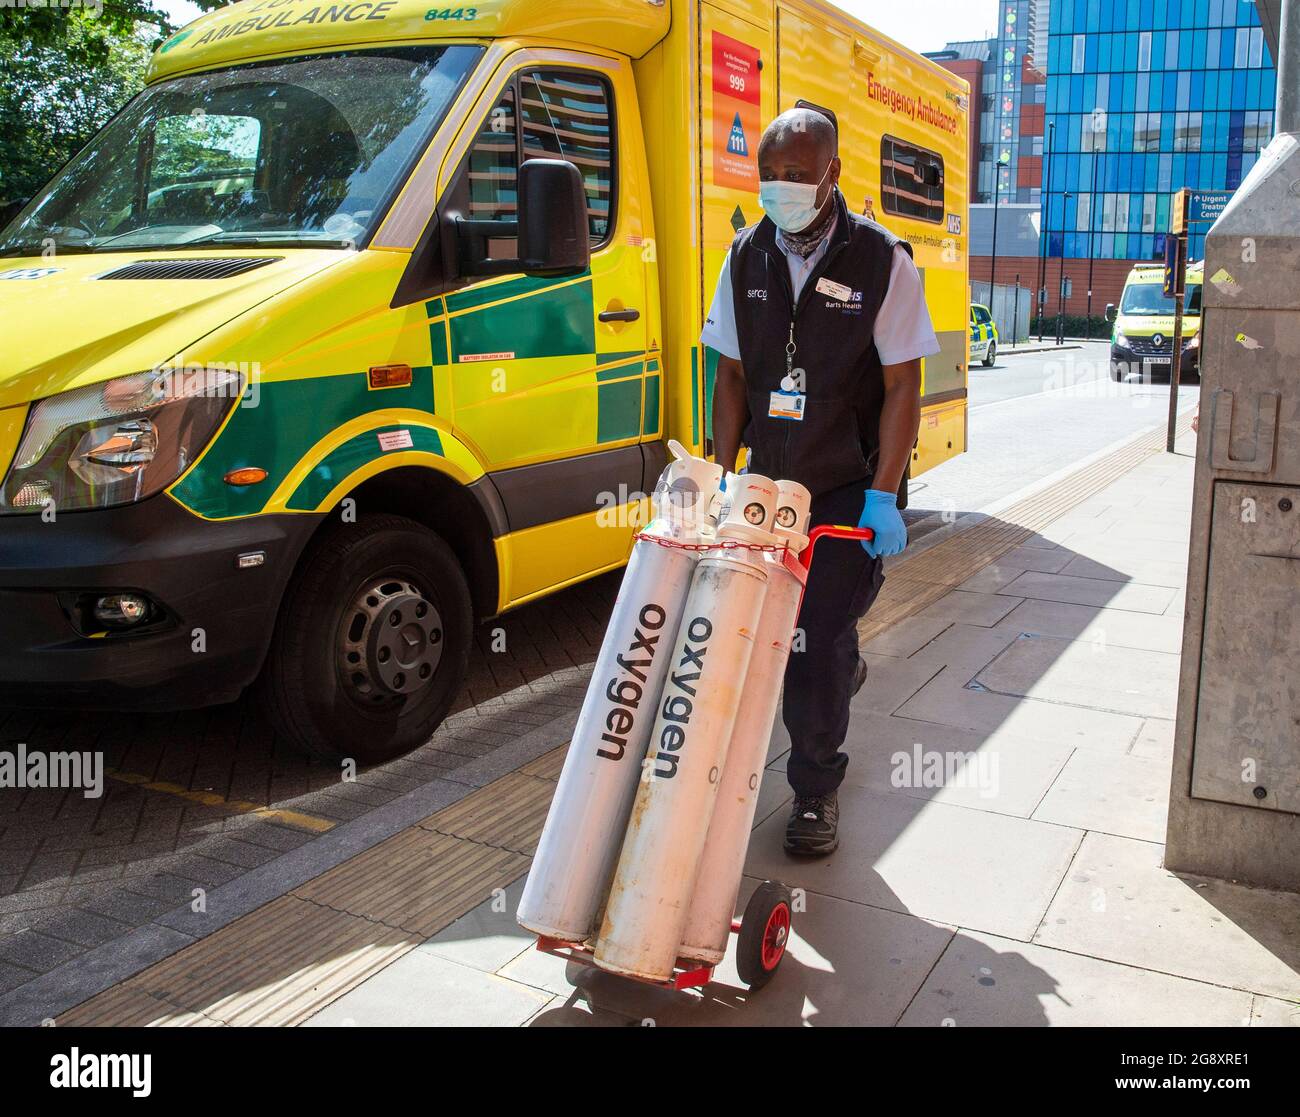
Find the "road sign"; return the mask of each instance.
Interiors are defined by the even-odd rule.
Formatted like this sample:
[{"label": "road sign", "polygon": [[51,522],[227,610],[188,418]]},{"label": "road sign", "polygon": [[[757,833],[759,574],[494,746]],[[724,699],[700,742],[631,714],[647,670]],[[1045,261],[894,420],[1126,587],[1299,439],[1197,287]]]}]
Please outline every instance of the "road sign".
[{"label": "road sign", "polygon": [[1188,207],[1190,191],[1185,188],[1174,192],[1169,232],[1172,236],[1177,237],[1187,232],[1187,225]]},{"label": "road sign", "polygon": [[1233,191],[1191,191],[1187,219],[1192,223],[1212,223],[1217,220],[1233,196]]},{"label": "road sign", "polygon": [[1233,191],[1196,191],[1185,188],[1174,193],[1171,213],[1170,232],[1175,235],[1186,233],[1190,224],[1212,224],[1217,220],[1233,196]]},{"label": "road sign", "polygon": [[1186,241],[1184,237],[1170,234],[1165,239],[1164,296],[1170,298],[1176,298],[1184,293],[1186,265]]}]

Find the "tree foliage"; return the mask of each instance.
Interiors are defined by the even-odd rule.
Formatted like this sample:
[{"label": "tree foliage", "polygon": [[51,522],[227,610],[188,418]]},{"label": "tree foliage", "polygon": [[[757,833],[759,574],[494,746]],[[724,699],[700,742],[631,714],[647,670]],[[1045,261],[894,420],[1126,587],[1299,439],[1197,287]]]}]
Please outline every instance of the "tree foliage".
[{"label": "tree foliage", "polygon": [[[141,88],[150,52],[176,29],[149,0],[107,0],[82,7],[38,6],[39,0],[28,0],[30,7],[0,7],[0,141],[0,224],[17,208],[17,204],[32,195]],[[222,7],[225,0],[195,0],[201,9]]]}]

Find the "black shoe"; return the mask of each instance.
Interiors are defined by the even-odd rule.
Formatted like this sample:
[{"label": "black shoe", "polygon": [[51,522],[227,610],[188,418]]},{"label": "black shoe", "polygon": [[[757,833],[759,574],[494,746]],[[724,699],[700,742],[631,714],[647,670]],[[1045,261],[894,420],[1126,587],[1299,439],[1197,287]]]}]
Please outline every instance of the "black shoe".
[{"label": "black shoe", "polygon": [[838,845],[838,805],[836,792],[826,796],[816,797],[796,797],[787,826],[784,847],[788,853],[811,857],[824,856],[834,852]]},{"label": "black shoe", "polygon": [[855,679],[853,691],[854,697],[860,691],[865,683],[868,672],[868,668],[864,659],[859,656],[858,662],[855,674]]}]

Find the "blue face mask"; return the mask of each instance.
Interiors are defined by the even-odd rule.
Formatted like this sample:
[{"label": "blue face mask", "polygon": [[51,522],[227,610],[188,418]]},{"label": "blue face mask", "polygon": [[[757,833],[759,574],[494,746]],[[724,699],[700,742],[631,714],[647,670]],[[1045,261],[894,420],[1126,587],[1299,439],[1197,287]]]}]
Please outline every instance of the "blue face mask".
[{"label": "blue face mask", "polygon": [[799,233],[811,225],[818,213],[817,196],[829,172],[829,165],[817,185],[782,181],[764,181],[760,183],[759,199],[761,208],[781,230],[791,233]]}]

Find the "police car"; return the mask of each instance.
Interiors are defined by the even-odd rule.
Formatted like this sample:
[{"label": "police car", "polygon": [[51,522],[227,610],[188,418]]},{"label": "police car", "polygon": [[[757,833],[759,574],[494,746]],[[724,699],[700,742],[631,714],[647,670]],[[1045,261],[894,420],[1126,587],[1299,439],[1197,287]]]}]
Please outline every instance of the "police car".
[{"label": "police car", "polygon": [[970,310],[970,354],[972,360],[981,359],[984,367],[992,367],[996,359],[999,337],[997,328],[988,307],[978,304],[972,304]]}]

